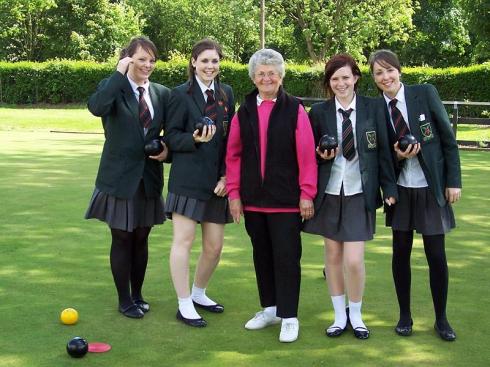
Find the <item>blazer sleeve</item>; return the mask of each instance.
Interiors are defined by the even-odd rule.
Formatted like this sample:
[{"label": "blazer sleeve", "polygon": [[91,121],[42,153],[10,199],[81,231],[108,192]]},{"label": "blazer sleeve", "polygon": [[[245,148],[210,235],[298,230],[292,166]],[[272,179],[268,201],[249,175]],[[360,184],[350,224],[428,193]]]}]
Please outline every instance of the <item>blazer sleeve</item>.
[{"label": "blazer sleeve", "polygon": [[389,140],[386,121],[384,113],[383,106],[375,101],[372,105],[375,107],[375,116],[378,138],[378,155],[379,177],[379,182],[383,192],[383,198],[394,197],[397,201],[398,199],[397,181],[393,162],[393,148],[392,148]]},{"label": "blazer sleeve", "polygon": [[167,147],[168,153],[166,159],[162,162],[167,163],[172,163],[172,153],[170,149],[169,150],[169,146],[166,135],[167,124],[169,117],[170,90],[162,85],[161,87],[161,92],[160,101],[163,111],[163,115],[161,123],[161,129],[163,132],[162,142],[163,141]]},{"label": "blazer sleeve", "polygon": [[170,96],[168,116],[166,127],[165,139],[169,146],[170,150],[177,152],[193,152],[198,149],[193,137],[193,132],[188,132],[185,128],[188,116],[188,105],[187,96],[177,89],[173,89]]},{"label": "blazer sleeve", "polygon": [[95,93],[90,96],[87,104],[89,111],[94,115],[100,117],[108,115],[112,112],[115,100],[127,81],[126,76],[117,71],[115,71],[109,78],[102,80],[99,84]]},{"label": "blazer sleeve", "polygon": [[231,87],[227,86],[225,93],[227,97],[227,113],[224,117],[226,120],[228,125],[224,143],[223,144],[223,150],[221,158],[220,169],[219,173],[221,177],[226,176],[226,158],[225,160],[226,153],[226,149],[232,121],[235,111],[235,104],[233,91]]},{"label": "blazer sleeve", "polygon": [[319,142],[322,136],[321,120],[321,111],[319,111],[321,105],[314,104],[310,110],[308,115],[312,129],[314,139],[315,147],[315,154],[318,166],[329,162],[329,161],[321,158],[316,152],[316,147],[318,147]]},{"label": "blazer sleeve", "polygon": [[441,147],[444,156],[444,160],[446,176],[446,187],[457,188],[462,188],[461,170],[459,152],[456,140],[449,118],[442,102],[436,89],[433,85],[427,84],[427,94],[430,111],[440,137]]}]

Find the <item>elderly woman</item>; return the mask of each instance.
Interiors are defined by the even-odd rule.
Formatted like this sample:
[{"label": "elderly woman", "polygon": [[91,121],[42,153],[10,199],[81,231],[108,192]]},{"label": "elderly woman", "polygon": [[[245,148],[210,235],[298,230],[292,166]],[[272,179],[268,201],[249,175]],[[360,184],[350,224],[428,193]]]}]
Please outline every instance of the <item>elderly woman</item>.
[{"label": "elderly woman", "polygon": [[245,329],[256,330],[282,322],[279,340],[283,342],[292,342],[297,339],[299,331],[297,315],[301,274],[300,261],[302,248],[300,235],[301,220],[313,217],[313,199],[316,193],[317,170],[313,135],[307,115],[298,99],[287,94],[281,87],[285,72],[284,58],[275,50],[263,49],[256,52],[249,61],[249,75],[256,87],[245,99],[232,121],[226,156],[226,171],[230,208],[234,221],[238,224],[243,211],[247,232],[250,236],[253,248],[253,257],[261,306],[264,308],[245,324]]}]

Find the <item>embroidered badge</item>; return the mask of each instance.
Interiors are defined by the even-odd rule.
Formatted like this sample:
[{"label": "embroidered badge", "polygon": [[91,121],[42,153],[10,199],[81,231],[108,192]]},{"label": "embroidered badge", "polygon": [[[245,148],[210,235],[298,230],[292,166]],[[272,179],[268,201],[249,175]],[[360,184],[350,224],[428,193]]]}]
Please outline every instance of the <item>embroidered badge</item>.
[{"label": "embroidered badge", "polygon": [[423,139],[423,141],[427,141],[433,138],[434,136],[432,130],[432,128],[430,122],[427,122],[427,123],[420,125],[420,128]]},{"label": "embroidered badge", "polygon": [[368,145],[368,149],[373,149],[377,147],[376,131],[367,131],[366,134],[367,141]]}]

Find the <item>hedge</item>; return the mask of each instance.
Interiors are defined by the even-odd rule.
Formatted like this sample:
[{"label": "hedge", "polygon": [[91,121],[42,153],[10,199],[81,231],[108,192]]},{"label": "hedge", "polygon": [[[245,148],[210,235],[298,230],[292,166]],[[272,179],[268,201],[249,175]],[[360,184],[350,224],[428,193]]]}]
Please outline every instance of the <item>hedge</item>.
[{"label": "hedge", "polygon": [[[115,69],[115,65],[78,61],[54,61],[41,63],[24,62],[12,63],[0,62],[0,104],[27,104],[46,103],[50,104],[67,103],[84,103],[95,89],[99,81],[111,74]],[[456,67],[440,69],[428,68],[404,68],[403,73],[402,80],[408,84],[431,83],[436,86],[443,100],[490,101],[490,63],[466,67]],[[302,65],[288,65],[284,82],[286,90],[295,96],[310,97],[322,97],[322,83],[323,71],[321,67],[313,67]],[[253,87],[248,74],[247,66],[224,61],[221,66],[221,80],[233,86],[238,103]],[[151,80],[172,87],[181,84],[186,78],[186,62],[162,62],[158,61]],[[360,94],[377,96],[377,91],[367,67],[361,67],[363,75],[360,85]]]}]

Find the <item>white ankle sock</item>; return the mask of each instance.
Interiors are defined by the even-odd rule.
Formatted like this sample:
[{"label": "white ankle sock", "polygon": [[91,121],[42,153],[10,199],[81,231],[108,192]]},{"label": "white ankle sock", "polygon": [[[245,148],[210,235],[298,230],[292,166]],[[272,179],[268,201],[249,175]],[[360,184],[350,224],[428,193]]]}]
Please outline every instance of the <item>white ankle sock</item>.
[{"label": "white ankle sock", "polygon": [[192,290],[192,300],[199,304],[206,306],[210,306],[218,304],[205,295],[206,288],[200,288],[196,286],[193,283]]},{"label": "white ankle sock", "polygon": [[192,302],[192,298],[189,296],[190,297],[182,298],[178,298],[179,310],[183,317],[189,319],[200,319],[201,317],[197,312]]},{"label": "white ankle sock", "polygon": [[361,310],[362,305],[362,301],[358,302],[353,302],[349,301],[349,314],[350,322],[354,330],[358,327],[366,328],[366,327],[362,319]]},{"label": "white ankle sock", "polygon": [[265,307],[263,311],[268,314],[268,315],[272,317],[276,317],[277,315],[276,316],[277,311],[277,307],[275,306],[268,306],[270,307]]},{"label": "white ankle sock", "polygon": [[335,296],[331,296],[332,303],[334,308],[335,316],[335,320],[333,324],[329,327],[329,329],[335,326],[336,327],[345,328],[347,323],[347,321],[345,295],[343,294],[344,295]]}]

